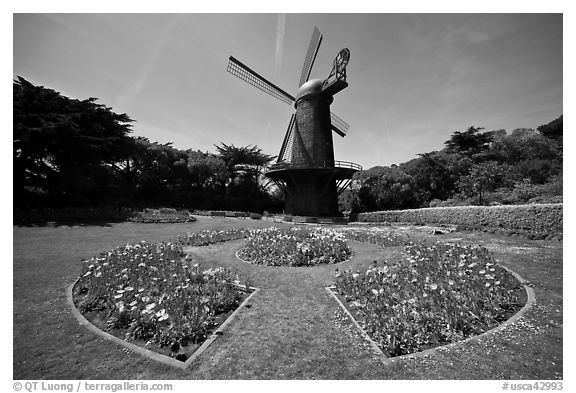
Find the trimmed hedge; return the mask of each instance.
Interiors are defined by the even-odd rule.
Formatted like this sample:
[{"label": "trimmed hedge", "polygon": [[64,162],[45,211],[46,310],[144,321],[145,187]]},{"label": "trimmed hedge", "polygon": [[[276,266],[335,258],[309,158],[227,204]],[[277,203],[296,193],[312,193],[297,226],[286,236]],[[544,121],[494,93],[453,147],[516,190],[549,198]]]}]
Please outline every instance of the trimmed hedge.
[{"label": "trimmed hedge", "polygon": [[232,211],[226,211],[204,210],[195,210],[194,209],[193,214],[202,216],[223,217],[230,217],[235,218],[244,217],[249,217],[250,212]]},{"label": "trimmed hedge", "polygon": [[481,227],[500,228],[510,230],[515,230],[541,232],[562,232],[563,224],[563,204],[553,204],[513,205],[487,207],[481,206],[447,207],[426,208],[407,210],[396,210],[362,213],[358,214],[358,222],[383,222],[415,224],[444,224],[461,226],[467,228]]}]

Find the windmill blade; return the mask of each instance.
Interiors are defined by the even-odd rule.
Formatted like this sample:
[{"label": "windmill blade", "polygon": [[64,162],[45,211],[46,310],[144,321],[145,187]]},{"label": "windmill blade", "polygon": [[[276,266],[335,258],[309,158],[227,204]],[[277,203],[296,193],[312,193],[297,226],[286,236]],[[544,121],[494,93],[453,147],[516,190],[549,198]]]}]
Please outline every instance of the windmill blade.
[{"label": "windmill blade", "polygon": [[333,113],[331,111],[331,126],[332,130],[341,136],[344,137],[348,131],[350,127],[346,122]]},{"label": "windmill blade", "polygon": [[309,45],[307,53],[303,67],[301,77],[299,83],[299,87],[307,81],[310,75],[311,71],[313,65],[321,43],[323,38],[317,27],[315,27],[312,36],[311,41]]},{"label": "windmill blade", "polygon": [[288,104],[293,104],[295,99],[291,95],[267,80],[230,55],[227,70],[228,72],[254,86],[264,92]]},{"label": "windmill blade", "polygon": [[291,162],[293,140],[294,138],[294,134],[293,130],[295,125],[295,114],[292,114],[288,127],[287,131],[284,138],[280,152],[278,156],[277,163],[284,162]]}]

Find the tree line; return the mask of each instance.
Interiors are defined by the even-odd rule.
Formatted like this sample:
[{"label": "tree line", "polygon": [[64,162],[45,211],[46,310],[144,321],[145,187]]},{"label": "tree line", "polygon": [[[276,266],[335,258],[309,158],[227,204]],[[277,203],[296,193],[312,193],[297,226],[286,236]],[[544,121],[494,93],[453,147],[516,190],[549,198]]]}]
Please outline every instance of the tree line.
[{"label": "tree line", "polygon": [[[33,84],[18,76],[13,83],[13,183],[15,207],[55,207],[116,206],[133,207],[157,205],[212,210],[272,211],[281,212],[283,204],[278,190],[269,187],[263,176],[263,168],[275,158],[266,154],[257,146],[236,146],[223,143],[216,145],[213,153],[190,149],[180,150],[167,143],[152,142],[146,138],[131,136],[134,121],[127,114],[117,114],[94,98],[79,100],[66,97],[51,89]],[[398,165],[378,166],[356,173],[350,188],[340,195],[340,209],[356,212],[439,206],[509,204],[562,201],[563,121],[561,117],[535,129],[520,128],[508,133],[504,130],[486,131],[481,127],[470,126],[467,130],[454,132],[442,150],[419,154],[417,158]]]},{"label": "tree line", "polygon": [[344,192],[340,200],[342,209],[358,212],[442,206],[510,204],[557,202],[562,202],[563,134],[563,121],[561,117],[535,129],[519,128],[508,133],[504,130],[482,132],[483,128],[472,126],[464,131],[455,131],[445,143],[442,150],[419,154],[417,158],[398,165],[378,166],[356,173],[354,177],[352,188]]},{"label": "tree line", "polygon": [[281,209],[281,201],[267,191],[261,178],[263,169],[274,157],[265,154],[256,146],[237,147],[223,143],[216,145],[214,154],[191,149],[184,150],[176,149],[169,143],[151,142],[148,138],[131,136],[133,120],[127,115],[114,113],[111,108],[96,102],[96,98],[81,100],[68,98],[53,90],[32,84],[20,76],[13,82],[13,149],[14,199],[15,207],[106,206],[146,206],[155,205],[192,207],[200,209],[260,211]]}]

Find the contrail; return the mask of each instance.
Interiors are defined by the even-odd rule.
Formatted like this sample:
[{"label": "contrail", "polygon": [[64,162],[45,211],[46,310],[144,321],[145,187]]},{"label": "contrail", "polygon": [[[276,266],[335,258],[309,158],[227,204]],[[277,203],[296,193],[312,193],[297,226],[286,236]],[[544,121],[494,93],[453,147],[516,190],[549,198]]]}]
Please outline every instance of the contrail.
[{"label": "contrail", "polygon": [[143,65],[132,82],[124,86],[124,90],[116,99],[114,106],[123,106],[127,112],[130,108],[134,100],[141,92],[146,85],[150,75],[160,55],[163,48],[167,42],[172,32],[178,25],[182,19],[182,15],[178,15],[171,18],[165,28],[155,41]]},{"label": "contrail", "polygon": [[277,33],[276,37],[275,60],[275,72],[278,73],[282,64],[283,44],[285,32],[286,14],[278,14]]}]

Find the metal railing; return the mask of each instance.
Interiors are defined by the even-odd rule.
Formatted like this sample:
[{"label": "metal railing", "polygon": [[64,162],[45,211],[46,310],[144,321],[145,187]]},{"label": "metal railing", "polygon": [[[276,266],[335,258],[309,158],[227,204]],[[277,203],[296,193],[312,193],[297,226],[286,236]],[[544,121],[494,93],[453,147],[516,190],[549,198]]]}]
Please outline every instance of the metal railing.
[{"label": "metal railing", "polygon": [[360,171],[364,168],[358,164],[350,162],[344,161],[324,161],[322,165],[310,165],[294,164],[290,162],[285,161],[281,161],[268,166],[267,169],[268,171],[275,170],[293,168],[334,168],[346,168],[358,171]]},{"label": "metal railing", "polygon": [[360,171],[363,169],[360,165],[355,163],[344,161],[334,161],[334,167],[344,168],[348,168]]}]

